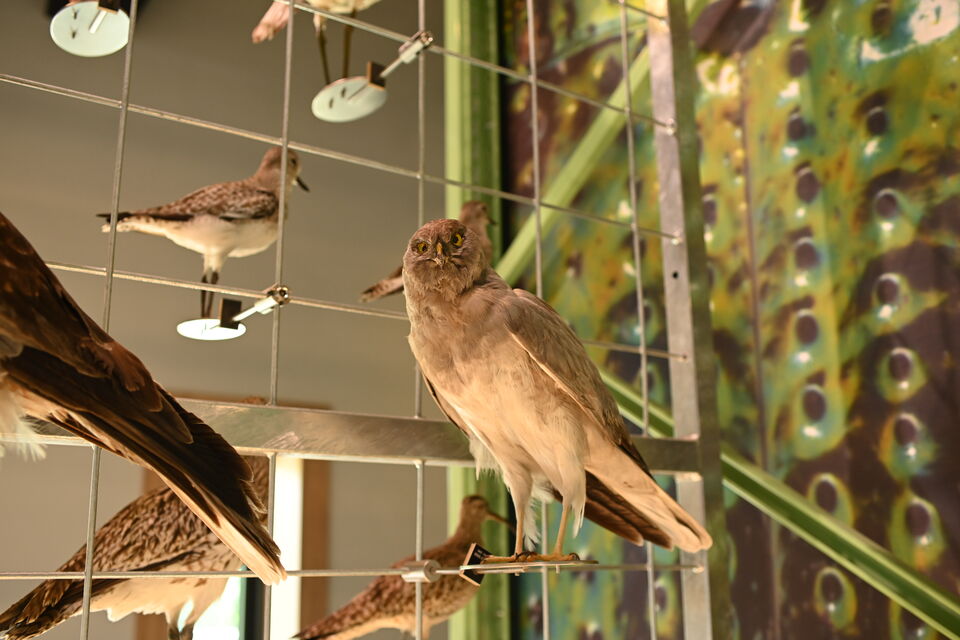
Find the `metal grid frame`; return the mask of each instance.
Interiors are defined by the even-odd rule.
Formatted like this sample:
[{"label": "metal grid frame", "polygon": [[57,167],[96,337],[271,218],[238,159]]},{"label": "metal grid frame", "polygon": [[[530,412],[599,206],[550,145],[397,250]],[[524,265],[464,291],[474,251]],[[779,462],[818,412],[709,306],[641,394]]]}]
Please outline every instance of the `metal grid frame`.
[{"label": "metal grid frame", "polygon": [[[286,31],[281,134],[280,138],[129,102],[138,0],[132,1],[120,99],[114,99],[1,73],[0,81],[119,110],[106,267],[49,262],[50,268],[105,277],[102,326],[109,331],[114,281],[120,279],[190,290],[205,290],[252,299],[263,297],[260,291],[199,283],[116,269],[116,237],[128,113],[135,113],[216,131],[417,180],[418,225],[425,220],[424,192],[426,183],[457,187],[531,207],[535,221],[535,275],[537,296],[543,295],[541,212],[545,208],[590,221],[629,228],[632,235],[640,346],[582,338],[585,345],[640,355],[642,372],[651,357],[669,360],[673,398],[696,398],[694,402],[674,403],[678,439],[638,437],[653,470],[676,475],[679,501],[699,520],[707,519],[715,533],[723,530],[715,408],[709,362],[699,354],[709,354],[709,315],[702,287],[706,277],[699,195],[695,124],[692,115],[692,72],[683,0],[648,0],[646,9],[618,0],[609,0],[619,6],[621,54],[626,100],[622,107],[575,93],[540,78],[537,70],[534,1],[526,0],[530,68],[527,74],[435,45],[426,50],[530,85],[533,174],[533,197],[429,174],[425,170],[425,56],[418,59],[418,162],[416,171],[354,155],[289,140],[290,93],[294,28]],[[273,531],[276,459],[278,455],[413,466],[416,471],[416,559],[423,559],[424,470],[426,465],[465,466],[472,462],[465,444],[451,425],[422,419],[422,385],[418,370],[414,377],[414,409],[412,417],[367,415],[299,409],[277,406],[281,312],[273,313],[269,401],[266,407],[186,400],[187,407],[215,426],[241,452],[269,457],[268,530]],[[543,89],[597,108],[623,113],[629,160],[629,223],[541,199],[537,95]],[[651,639],[656,637],[653,571],[681,571],[685,639],[726,637],[725,564],[720,553],[683,554],[680,564],[655,566],[647,544],[644,563],[563,568],[567,571],[604,569],[645,572],[648,582]],[[88,639],[92,578],[218,576],[253,577],[251,571],[187,572],[92,571],[93,545],[98,504],[101,449],[92,447],[84,572],[1,572],[2,580],[84,579],[80,638]],[[663,245],[669,344],[666,351],[646,347],[640,237],[659,237]],[[661,220],[659,229],[641,227],[638,222],[634,130],[637,121],[654,126],[660,189]],[[653,114],[635,112],[629,89],[630,73],[628,11],[647,17],[653,103]],[[295,10],[312,13],[402,44],[407,36],[364,21],[285,0]],[[293,297],[290,304],[403,321],[405,314],[333,301]],[[309,569],[287,571],[293,577],[358,577],[404,574],[404,569],[343,570]],[[275,282],[283,282],[284,216],[280,216],[276,245]],[[413,446],[403,449],[387,434],[399,427],[418,432]],[[73,437],[49,431],[40,438],[48,444],[91,446]],[[543,570],[544,638],[550,639],[547,571]],[[416,639],[422,638],[422,583],[416,582]],[[649,424],[649,398],[646,375],[641,375],[643,424]],[[268,586],[263,615],[263,637],[269,639],[271,606]],[[418,28],[426,28],[426,0],[417,0]],[[283,445],[283,434],[305,435],[296,446]],[[543,545],[547,544],[547,511],[542,510]],[[440,575],[457,575],[459,567],[440,568]],[[286,193],[281,189],[279,207],[284,211]],[[285,183],[286,164],[281,168],[281,184]]]}]

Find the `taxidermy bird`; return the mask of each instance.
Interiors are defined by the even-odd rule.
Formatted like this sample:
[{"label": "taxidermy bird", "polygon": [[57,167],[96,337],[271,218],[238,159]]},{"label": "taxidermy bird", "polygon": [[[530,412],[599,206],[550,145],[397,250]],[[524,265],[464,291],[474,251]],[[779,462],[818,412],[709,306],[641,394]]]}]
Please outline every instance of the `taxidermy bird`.
[{"label": "taxidermy bird", "polygon": [[[290,17],[290,7],[286,1],[278,0],[272,3],[252,33],[252,42],[257,43],[272,39],[276,33],[286,27]],[[306,0],[306,4],[316,9],[344,15],[354,18],[356,14],[374,4],[380,0]],[[326,85],[331,83],[326,50],[326,37],[325,33],[327,18],[320,14],[314,14],[313,17]],[[350,43],[353,29],[352,25],[345,25],[344,34],[342,77],[347,77],[349,69]]]},{"label": "taxidermy bird", "polygon": [[[217,284],[222,267],[227,257],[245,257],[262,252],[275,242],[278,231],[282,149],[274,146],[265,153],[256,172],[245,179],[206,186],[165,205],[118,214],[117,231],[134,231],[166,237],[178,245],[201,254],[203,258],[203,283]],[[289,148],[285,188],[287,208],[292,185],[296,182],[303,190],[310,190],[299,177],[300,163],[297,153]],[[212,317],[213,292],[201,291],[201,317]],[[110,232],[109,222],[102,225],[102,231]],[[111,214],[97,214],[108,221]]]},{"label": "taxidermy bird", "polygon": [[[514,556],[492,560],[570,560],[576,556],[561,554],[568,516],[573,513],[577,532],[584,516],[639,545],[646,539],[668,548],[675,546],[693,552],[711,546],[711,536],[656,483],[630,437],[612,397],[573,331],[551,307],[527,291],[511,288],[488,265],[477,234],[455,219],[428,222],[412,236],[403,258],[403,273],[407,312],[411,326],[409,342],[435,400],[450,420],[468,435],[478,467],[498,470],[511,493],[519,519]],[[523,554],[524,532],[534,531],[530,497],[558,492],[563,508],[556,544],[551,555]]]},{"label": "taxidermy bird", "polygon": [[[489,217],[489,212],[485,203],[478,201],[468,201],[462,205],[459,217],[459,221],[476,234],[488,264],[492,256],[492,244],[487,233],[487,225],[494,224]],[[399,266],[388,276],[365,290],[360,297],[360,302],[368,302],[392,295],[403,290],[402,266]]]},{"label": "taxidermy bird", "polygon": [[[127,505],[95,533],[93,568],[99,571],[234,571],[240,568],[242,562],[167,487],[148,492]],[[116,621],[131,613],[164,614],[168,627],[168,640],[191,640],[195,623],[222,594],[227,582],[227,578],[198,578],[94,579],[92,583],[91,611],[107,611],[110,621]],[[42,634],[71,617],[81,613],[83,590],[82,580],[46,580],[0,615],[0,638],[7,640],[25,640]],[[265,500],[268,488],[268,463],[264,457],[245,457],[253,473],[253,483],[259,499]],[[85,545],[57,570],[61,572],[83,571],[86,552]],[[181,630],[179,626],[180,615],[189,604],[190,611]]]},{"label": "taxidermy bird", "polygon": [[[306,640],[320,639],[333,640],[345,640],[360,637],[381,629],[392,628],[414,634],[416,622],[415,584],[406,582],[398,574],[377,578],[342,608],[301,631],[296,637]],[[482,544],[481,535],[482,524],[487,518],[505,522],[504,518],[491,512],[485,499],[476,495],[465,498],[462,502],[458,527],[452,536],[440,546],[424,551],[423,558],[434,560],[442,567],[455,567],[462,564],[472,543]],[[423,584],[423,637],[428,638],[431,627],[441,623],[466,605],[477,591],[478,587],[456,575],[442,575],[438,581]],[[393,564],[396,569],[414,561],[413,556]]]},{"label": "taxidermy bird", "polygon": [[20,232],[0,213],[0,341],[0,433],[29,433],[24,417],[48,421],[96,445],[156,472],[187,506],[266,583],[276,583],[285,577],[276,545],[260,521],[264,509],[253,488],[250,468],[227,442],[157,384],[139,359],[107,334],[83,312]]}]

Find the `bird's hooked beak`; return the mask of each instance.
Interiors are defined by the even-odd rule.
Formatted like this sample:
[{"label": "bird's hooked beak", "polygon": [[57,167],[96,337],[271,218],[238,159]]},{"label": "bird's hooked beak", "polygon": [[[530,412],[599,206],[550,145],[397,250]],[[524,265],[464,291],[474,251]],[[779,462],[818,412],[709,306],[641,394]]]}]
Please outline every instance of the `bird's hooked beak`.
[{"label": "bird's hooked beak", "polygon": [[511,532],[516,532],[516,527],[510,522],[505,518],[493,512],[488,510],[487,513],[487,518],[504,524],[509,528]]},{"label": "bird's hooked beak", "polygon": [[436,255],[433,259],[437,265],[442,267],[447,261],[448,257],[443,251],[443,247],[442,243],[438,241],[436,245]]},{"label": "bird's hooked beak", "polygon": [[296,184],[303,190],[307,192],[311,191],[310,190],[309,188],[303,180],[298,176],[296,179]]}]

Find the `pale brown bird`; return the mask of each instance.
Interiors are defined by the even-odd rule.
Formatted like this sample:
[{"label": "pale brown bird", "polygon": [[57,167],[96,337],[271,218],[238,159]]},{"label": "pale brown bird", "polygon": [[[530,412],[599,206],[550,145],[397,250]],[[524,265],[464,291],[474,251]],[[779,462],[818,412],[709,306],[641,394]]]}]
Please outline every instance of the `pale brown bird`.
[{"label": "pale brown bird", "polygon": [[[168,238],[175,244],[203,255],[203,283],[217,284],[222,267],[227,257],[244,257],[263,252],[275,242],[278,234],[282,154],[282,147],[272,147],[265,152],[256,173],[244,179],[208,185],[170,203],[151,208],[118,213],[117,232],[134,231]],[[300,167],[299,155],[289,148],[285,190],[285,208],[289,211],[290,193],[295,183],[305,190],[310,190],[299,177]],[[213,294],[201,290],[201,317],[211,317]],[[110,232],[109,223],[102,225],[102,232]],[[111,214],[96,214],[109,220]]]},{"label": "pale brown bird", "polygon": [[[273,39],[277,32],[285,28],[290,18],[290,10],[289,3],[283,0],[277,0],[272,3],[250,35],[254,44]],[[380,0],[306,0],[307,4],[314,8],[344,15],[354,18],[356,14],[374,4]],[[326,84],[331,82],[327,59],[325,30],[327,21],[326,16],[314,13],[313,18]],[[349,64],[350,43],[353,27],[346,24],[344,31],[344,46],[342,72],[341,78],[348,76]]]},{"label": "pale brown bird", "polygon": [[[306,640],[320,639],[343,640],[360,637],[381,629],[392,628],[413,634],[416,626],[415,584],[404,581],[399,575],[378,577],[360,593],[340,609],[298,633],[296,637]],[[424,551],[423,559],[435,560],[442,568],[461,566],[472,543],[482,544],[482,525],[488,518],[506,523],[505,518],[490,512],[486,499],[476,495],[465,498],[462,502],[458,527],[452,536],[440,546]],[[441,623],[466,605],[479,588],[456,575],[443,575],[436,582],[423,584],[423,637],[428,638],[431,627]],[[393,567],[403,567],[415,560],[412,556],[395,563]]]},{"label": "pale brown bird", "polygon": [[250,468],[222,437],[184,408],[154,380],[138,358],[113,339],[82,311],[22,234],[0,214],[0,342],[0,433],[15,433],[27,429],[23,416],[49,421],[94,444],[156,472],[171,489],[266,583],[276,583],[285,577],[276,545],[260,521],[264,509],[253,488]]},{"label": "pale brown bird", "polygon": [[[404,256],[403,271],[407,312],[411,327],[409,342],[430,389],[445,415],[468,435],[478,468],[498,469],[512,495],[519,521],[514,556],[496,560],[569,560],[576,556],[561,554],[568,515],[573,512],[577,531],[584,515],[638,545],[646,538],[669,549],[675,545],[691,553],[713,544],[709,534],[655,482],[630,437],[613,398],[573,331],[549,305],[527,291],[511,288],[488,265],[478,235],[456,220],[437,220],[424,225],[411,239]],[[560,494],[563,508],[556,544],[551,555],[523,554],[525,525],[532,522],[531,499],[535,491],[539,495]]]},{"label": "pale brown bird", "polygon": [[[458,220],[468,228],[475,232],[488,263],[492,258],[492,244],[487,233],[487,227],[495,223],[490,219],[487,205],[479,201],[468,201],[462,205]],[[403,291],[402,265],[396,268],[391,274],[365,290],[360,297],[360,302],[369,302]]]},{"label": "pale brown bird", "polygon": [[[96,532],[93,563],[95,571],[233,571],[241,568],[241,562],[169,488],[160,488],[149,492],[127,505]],[[198,578],[93,579],[90,611],[106,611],[111,621],[117,621],[131,613],[165,614],[169,640],[191,640],[195,623],[224,592],[227,578]],[[0,638],[7,640],[24,640],[40,635],[81,612],[83,589],[82,580],[49,580],[42,583],[0,615]],[[265,500],[268,488],[268,463],[264,457],[245,457],[253,473],[253,484],[260,499]],[[64,572],[83,571],[85,562],[86,544],[56,571]],[[189,605],[190,611],[181,629],[179,622],[181,614]]]}]

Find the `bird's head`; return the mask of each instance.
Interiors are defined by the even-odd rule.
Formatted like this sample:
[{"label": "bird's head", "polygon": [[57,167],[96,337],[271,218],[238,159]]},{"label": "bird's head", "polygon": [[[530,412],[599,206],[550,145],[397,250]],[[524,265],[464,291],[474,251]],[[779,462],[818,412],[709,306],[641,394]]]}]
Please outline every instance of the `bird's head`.
[{"label": "bird's head", "polygon": [[[283,154],[281,147],[272,147],[265,152],[256,176],[262,188],[269,190],[279,190]],[[293,149],[287,149],[287,166],[286,181],[288,189],[295,183],[305,191],[309,191],[309,189],[299,176],[301,166],[298,154]]]},{"label": "bird's head", "polygon": [[491,511],[488,502],[483,496],[477,495],[466,496],[462,501],[460,517],[461,522],[482,523],[487,520],[494,520],[505,524],[509,527],[513,528],[507,519]]},{"label": "bird's head", "polygon": [[484,202],[474,200],[464,203],[461,208],[461,212],[459,218],[462,223],[468,227],[476,229],[483,229],[487,226],[493,223],[489,215],[489,210],[487,206]]},{"label": "bird's head", "polygon": [[445,299],[453,300],[480,278],[486,267],[483,251],[476,233],[471,231],[460,221],[451,219],[441,219],[428,222],[415,233],[410,240],[403,259],[403,273],[405,288],[414,293],[428,291],[441,294]]}]

